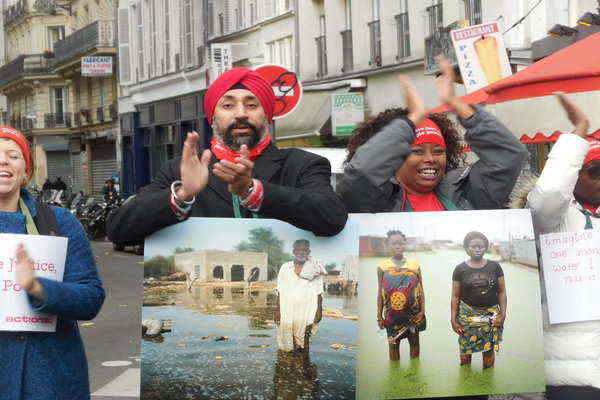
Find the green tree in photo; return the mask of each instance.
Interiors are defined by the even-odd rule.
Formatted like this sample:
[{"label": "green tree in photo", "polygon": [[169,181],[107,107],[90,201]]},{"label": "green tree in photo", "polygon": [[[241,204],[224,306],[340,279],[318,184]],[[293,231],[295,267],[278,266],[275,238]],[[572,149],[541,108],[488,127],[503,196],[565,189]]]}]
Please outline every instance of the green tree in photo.
[{"label": "green tree in photo", "polygon": [[191,252],[196,251],[193,248],[189,247],[179,247],[179,246],[175,248],[174,253],[175,254],[179,254],[189,252]]},{"label": "green tree in photo", "polygon": [[173,256],[166,257],[164,256],[156,256],[149,260],[144,263],[144,278],[153,277],[159,279],[160,277],[167,276],[175,272],[175,267],[174,263]]},{"label": "green tree in photo", "polygon": [[268,264],[270,272],[269,276],[276,276],[282,264],[291,260],[293,260],[291,254],[285,252],[283,248],[283,241],[273,234],[272,228],[260,227],[258,228],[250,229],[248,241],[241,242],[233,248],[237,251],[262,252],[267,253],[268,257]]}]

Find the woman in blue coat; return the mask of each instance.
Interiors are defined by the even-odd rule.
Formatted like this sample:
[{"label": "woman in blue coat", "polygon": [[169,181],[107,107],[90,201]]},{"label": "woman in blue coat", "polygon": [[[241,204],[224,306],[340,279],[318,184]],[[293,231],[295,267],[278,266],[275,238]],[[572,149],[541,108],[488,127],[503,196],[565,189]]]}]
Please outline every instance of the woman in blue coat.
[{"label": "woman in blue coat", "polygon": [[57,316],[56,331],[51,333],[41,332],[0,332],[0,400],[57,400],[90,399],[90,393],[86,357],[76,321],[93,319],[100,310],[105,294],[99,279],[90,245],[79,222],[66,209],[53,207],[48,210],[40,210],[30,193],[24,188],[33,172],[32,158],[29,146],[20,131],[3,126],[0,130],[0,233],[36,234],[54,223],[42,222],[38,215],[46,211],[56,220],[57,234],[68,238],[68,243],[63,282],[34,277],[33,264],[24,246],[20,245],[16,255],[16,280],[27,293],[30,305],[34,310]]}]

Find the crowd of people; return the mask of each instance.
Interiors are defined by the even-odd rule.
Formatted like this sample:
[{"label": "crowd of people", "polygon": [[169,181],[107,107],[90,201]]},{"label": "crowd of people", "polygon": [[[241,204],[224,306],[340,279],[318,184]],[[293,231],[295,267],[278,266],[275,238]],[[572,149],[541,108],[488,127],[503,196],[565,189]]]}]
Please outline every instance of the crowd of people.
[{"label": "crowd of people", "polygon": [[[334,236],[344,228],[349,212],[366,213],[505,209],[528,151],[498,119],[480,107],[464,103],[454,92],[454,69],[445,59],[439,59],[441,74],[436,80],[438,98],[455,112],[466,131],[464,138],[479,160],[467,166],[454,122],[442,114],[427,114],[421,97],[407,78],[399,77],[405,107],[387,110],[362,122],[349,140],[347,164],[338,195],[330,185],[331,166],[325,158],[297,149],[279,149],[273,144],[270,129],[276,101],[271,86],[259,74],[243,67],[226,71],[211,84],[204,97],[204,111],[214,134],[210,148],[198,153],[199,135],[195,132],[188,133],[181,156],[170,161],[147,186],[110,216],[107,225],[109,239],[118,242],[138,242],[156,231],[193,217],[276,218],[320,236]],[[55,334],[0,333],[0,359],[9,363],[0,379],[0,399],[69,398],[90,398],[85,356],[75,321],[94,318],[105,298],[89,244],[78,222],[65,210],[50,208],[60,235],[70,237],[63,283],[34,277],[26,248],[17,251],[17,275],[33,309],[59,316]],[[527,197],[527,205],[532,211],[537,233],[583,230],[599,227],[600,185],[600,137],[590,136],[588,119],[565,95],[557,95],[575,129],[560,136],[537,183]],[[499,350],[506,313],[506,292],[501,265],[482,257],[489,244],[485,235],[475,232],[465,236],[464,247],[469,259],[457,266],[452,279],[451,327],[459,336],[459,363],[469,364],[473,353],[482,352],[484,367],[494,366],[494,351]],[[425,293],[419,264],[403,258],[404,233],[395,230],[387,234],[392,257],[378,268],[377,324],[388,331],[390,360],[398,360],[400,339],[408,338],[411,357],[419,357],[419,332],[426,330]],[[548,384],[547,395],[552,399],[588,399],[600,397],[600,321],[546,326],[544,335]],[[48,234],[36,220],[36,214],[48,212],[23,188],[34,167],[29,147],[20,132],[4,127],[0,133],[0,163],[6,173],[0,177],[0,231],[13,233]],[[279,289],[300,283],[311,291],[311,304],[301,324],[295,326],[287,297],[280,292],[280,305],[273,319],[282,327],[293,326],[279,342],[283,352],[307,348],[310,334],[322,316],[320,279],[304,279],[309,246],[302,241],[294,245],[294,261],[280,272]],[[492,277],[487,293],[473,293],[470,281],[473,271],[484,271]],[[482,315],[492,315],[491,333],[475,322]],[[399,298],[404,299],[408,313],[393,309]]]}]

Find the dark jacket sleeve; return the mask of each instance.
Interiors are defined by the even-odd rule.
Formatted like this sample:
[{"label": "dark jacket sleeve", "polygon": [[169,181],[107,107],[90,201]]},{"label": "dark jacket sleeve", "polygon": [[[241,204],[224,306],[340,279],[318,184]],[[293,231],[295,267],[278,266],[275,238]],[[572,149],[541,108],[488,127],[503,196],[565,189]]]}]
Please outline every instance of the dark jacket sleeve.
[{"label": "dark jacket sleeve", "polygon": [[169,205],[170,189],[172,182],[180,179],[179,167],[180,157],[169,161],[165,167],[158,172],[152,183],[142,188],[138,194],[132,199],[127,201],[113,213],[109,216],[106,224],[107,235],[111,241],[123,243],[143,242],[146,237],[159,230],[179,222]]},{"label": "dark jacket sleeve", "polygon": [[343,203],[335,193],[330,185],[331,169],[329,161],[322,157],[314,155],[304,156],[297,159],[305,159],[299,171],[298,177],[294,185],[279,185],[268,182],[262,182],[264,187],[264,196],[262,205],[258,213],[261,217],[278,219],[289,223],[299,228],[310,231],[319,236],[334,236],[344,228],[348,215]]},{"label": "dark jacket sleeve", "polygon": [[414,141],[414,126],[407,119],[396,119],[391,122],[359,148],[356,151],[353,157],[346,165],[343,178],[340,187],[340,194],[349,212],[379,212],[390,211],[392,204],[391,200],[394,194],[394,185],[391,180],[395,173],[402,165],[411,151],[411,146]]},{"label": "dark jacket sleeve", "polygon": [[467,129],[465,139],[479,159],[470,168],[468,181],[464,194],[471,203],[475,209],[498,209],[504,207],[519,175],[527,153],[525,146],[495,117],[478,107],[476,113],[466,120],[460,120],[461,124]]}]

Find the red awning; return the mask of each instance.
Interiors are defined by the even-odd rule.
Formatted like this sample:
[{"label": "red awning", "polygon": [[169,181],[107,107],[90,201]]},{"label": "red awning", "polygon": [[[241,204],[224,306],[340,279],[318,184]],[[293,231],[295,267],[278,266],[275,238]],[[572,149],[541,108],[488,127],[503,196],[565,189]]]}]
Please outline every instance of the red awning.
[{"label": "red awning", "polygon": [[523,135],[519,139],[521,143],[542,143],[555,142],[558,138],[563,132],[559,131],[556,131],[549,136],[547,136],[540,132],[535,133],[533,136]]},{"label": "red awning", "polygon": [[[483,103],[492,104],[525,98],[529,98],[549,95],[555,92],[560,91],[567,93],[571,93],[600,90],[600,33],[597,33],[564,48],[549,56],[542,59],[521,71],[460,98],[470,104],[478,104]],[[431,113],[449,112],[450,108],[444,104],[429,111]]]}]

